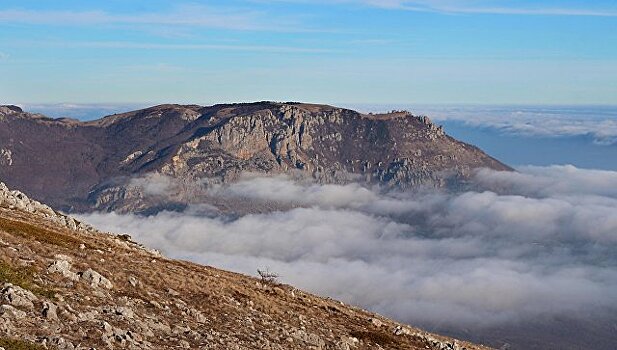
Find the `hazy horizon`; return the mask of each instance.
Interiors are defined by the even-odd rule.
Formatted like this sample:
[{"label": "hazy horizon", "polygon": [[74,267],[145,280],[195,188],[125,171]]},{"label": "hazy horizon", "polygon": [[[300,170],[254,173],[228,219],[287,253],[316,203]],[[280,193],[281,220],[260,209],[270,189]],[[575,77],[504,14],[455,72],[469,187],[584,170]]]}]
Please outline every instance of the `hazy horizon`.
[{"label": "hazy horizon", "polygon": [[[436,105],[406,104],[334,104],[364,112],[383,112],[404,109],[409,110],[416,114],[426,114],[437,123],[444,126],[444,130],[450,135],[460,140],[476,145],[494,157],[514,167],[530,165],[574,165],[579,167],[612,170],[617,170],[617,162],[605,161],[614,156],[617,146],[617,106],[527,105],[456,105],[452,104]],[[115,113],[119,113],[150,106],[142,104],[24,104],[23,107],[32,112],[38,112],[54,118],[67,117],[83,120],[91,120]]]}]

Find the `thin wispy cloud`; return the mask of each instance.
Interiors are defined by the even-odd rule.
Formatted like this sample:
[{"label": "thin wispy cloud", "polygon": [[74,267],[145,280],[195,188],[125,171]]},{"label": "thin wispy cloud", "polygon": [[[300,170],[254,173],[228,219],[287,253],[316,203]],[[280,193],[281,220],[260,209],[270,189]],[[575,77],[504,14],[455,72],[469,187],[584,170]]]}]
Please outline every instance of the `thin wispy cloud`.
[{"label": "thin wispy cloud", "polygon": [[384,9],[399,10],[421,12],[430,12],[450,14],[490,14],[513,15],[535,15],[558,16],[580,16],[613,17],[617,16],[617,9],[613,8],[563,7],[522,6],[511,1],[468,1],[428,0],[341,0],[328,2],[320,0],[280,0],[280,2],[305,3],[356,4]]},{"label": "thin wispy cloud", "polygon": [[147,43],[123,41],[96,41],[88,42],[72,41],[60,42],[48,41],[46,42],[27,42],[24,44],[36,44],[37,46],[74,48],[120,49],[157,50],[188,50],[192,51],[207,50],[230,51],[265,52],[280,53],[321,53],[336,52],[331,49],[305,47],[258,45],[230,44],[174,44],[152,43]]},{"label": "thin wispy cloud", "polygon": [[597,16],[610,17],[617,16],[617,11],[613,10],[602,10],[582,8],[550,7],[533,7],[507,6],[507,1],[505,7],[503,1],[499,2],[491,1],[477,2],[479,1],[423,1],[395,0],[389,1],[367,0],[363,3],[373,6],[406,10],[413,11],[427,11],[458,14],[493,14],[516,15],[540,15],[563,16]]},{"label": "thin wispy cloud", "polygon": [[5,9],[0,11],[0,23],[20,23],[40,25],[81,26],[104,25],[141,25],[201,27],[236,30],[244,30],[301,31],[300,24],[288,18],[272,18],[272,15],[259,10],[215,7],[198,5],[180,5],[167,12],[146,12],[133,14],[125,13],[114,13],[98,10],[85,11],[53,10]]}]

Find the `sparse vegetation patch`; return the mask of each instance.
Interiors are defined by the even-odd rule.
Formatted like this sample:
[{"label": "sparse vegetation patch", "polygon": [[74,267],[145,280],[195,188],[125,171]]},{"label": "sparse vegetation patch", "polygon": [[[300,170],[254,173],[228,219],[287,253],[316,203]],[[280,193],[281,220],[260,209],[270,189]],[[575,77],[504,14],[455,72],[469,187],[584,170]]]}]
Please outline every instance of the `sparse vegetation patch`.
[{"label": "sparse vegetation patch", "polygon": [[15,221],[4,218],[0,218],[0,229],[10,234],[21,237],[35,240],[40,242],[68,248],[77,248],[81,242],[77,239],[71,236],[57,232],[19,221]]},{"label": "sparse vegetation patch", "polygon": [[0,260],[0,285],[4,283],[9,283],[31,291],[35,294],[52,299],[53,299],[56,291],[49,289],[40,287],[33,283],[35,271],[33,267],[15,267],[4,261]]},{"label": "sparse vegetation patch", "polygon": [[43,350],[47,349],[48,350],[54,348],[47,347],[29,342],[15,339],[4,338],[0,338],[0,346],[8,350]]},{"label": "sparse vegetation patch", "polygon": [[281,276],[269,270],[269,268],[265,268],[267,269],[257,269],[257,271],[263,283],[270,284],[279,284],[278,279]]}]

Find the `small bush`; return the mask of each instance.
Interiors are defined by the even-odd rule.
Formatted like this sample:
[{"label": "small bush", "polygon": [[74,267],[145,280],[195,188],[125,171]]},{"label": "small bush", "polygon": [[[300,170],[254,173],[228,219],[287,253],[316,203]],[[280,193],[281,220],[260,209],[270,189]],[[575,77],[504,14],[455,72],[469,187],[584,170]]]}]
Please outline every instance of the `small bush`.
[{"label": "small bush", "polygon": [[119,234],[115,236],[122,241],[129,243],[135,243],[132,238],[129,234]]},{"label": "small bush", "polygon": [[257,271],[263,283],[270,284],[279,284],[278,279],[280,276],[266,268],[265,270],[257,269]]}]

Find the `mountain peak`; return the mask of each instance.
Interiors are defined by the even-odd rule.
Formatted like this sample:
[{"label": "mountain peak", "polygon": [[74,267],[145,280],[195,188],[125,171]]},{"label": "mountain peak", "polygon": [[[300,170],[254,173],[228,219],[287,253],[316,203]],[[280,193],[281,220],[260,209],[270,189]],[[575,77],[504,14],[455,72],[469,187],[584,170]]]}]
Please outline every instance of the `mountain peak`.
[{"label": "mountain peak", "polygon": [[[294,102],[263,102],[223,104],[209,106],[166,104],[109,116],[90,122],[61,121],[24,113],[14,113],[17,117],[0,124],[0,165],[0,178],[49,202],[55,207],[67,210],[118,209],[138,206],[149,207],[149,203],[139,203],[141,196],[129,190],[130,179],[154,172],[187,183],[209,181],[234,182],[245,172],[267,175],[294,174],[323,183],[343,183],[358,181],[390,187],[410,188],[422,186],[439,187],[457,187],[464,183],[474,169],[484,167],[500,170],[511,170],[507,166],[492,158],[477,148],[453,139],[426,116],[416,116],[406,111],[392,111],[380,114],[363,114],[352,110],[325,105]],[[186,197],[176,204],[187,205]],[[33,171],[41,176],[29,176]]]}]

